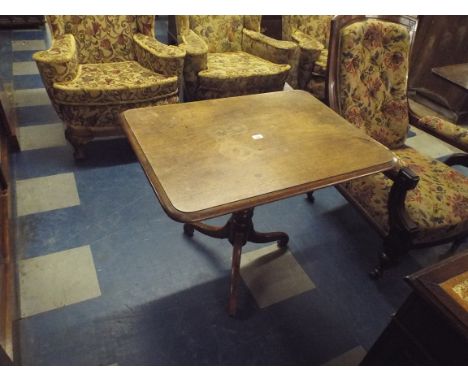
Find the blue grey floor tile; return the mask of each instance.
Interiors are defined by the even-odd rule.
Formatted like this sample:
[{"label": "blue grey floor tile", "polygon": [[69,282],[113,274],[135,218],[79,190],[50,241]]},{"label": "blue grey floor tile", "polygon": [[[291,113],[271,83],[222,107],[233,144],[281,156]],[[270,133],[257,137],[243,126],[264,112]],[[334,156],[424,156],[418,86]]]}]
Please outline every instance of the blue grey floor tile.
[{"label": "blue grey floor tile", "polygon": [[76,164],[73,157],[73,151],[71,146],[60,146],[43,149],[29,150],[12,154],[13,172],[16,180],[24,179],[42,176],[54,175],[58,173],[75,171],[76,167]]},{"label": "blue grey floor tile", "polygon": [[44,39],[45,35],[44,29],[38,29],[36,30],[13,30],[12,33],[12,39],[15,40],[37,40]]},{"label": "blue grey floor tile", "polygon": [[40,88],[44,87],[42,80],[40,76],[41,75],[23,75],[19,76],[15,76],[14,78],[14,82],[13,84],[15,89],[23,89]]},{"label": "blue grey floor tile", "polygon": [[[16,109],[17,113],[18,127],[26,126],[48,124],[60,122],[60,118],[58,116],[56,112],[51,104],[46,104],[48,105],[30,106],[20,107]],[[16,77],[23,77],[25,76],[14,76]]]},{"label": "blue grey floor tile", "polygon": [[14,62],[31,61],[34,59],[32,57],[34,53],[33,51],[16,51],[12,53],[13,60]]}]

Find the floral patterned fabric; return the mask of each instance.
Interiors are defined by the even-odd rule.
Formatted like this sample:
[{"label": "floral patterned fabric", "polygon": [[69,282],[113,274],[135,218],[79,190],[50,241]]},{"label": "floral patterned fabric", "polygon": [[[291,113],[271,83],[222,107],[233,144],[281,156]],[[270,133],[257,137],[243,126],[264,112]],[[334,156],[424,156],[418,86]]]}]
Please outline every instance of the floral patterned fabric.
[{"label": "floral patterned fabric", "polygon": [[134,35],[135,49],[137,59],[140,64],[149,70],[169,76],[176,76],[181,77],[184,63],[185,51],[179,47],[175,46],[170,46],[162,43],[151,37],[141,34]]},{"label": "floral patterned fabric", "polygon": [[183,62],[185,53],[183,49],[167,46],[154,40],[154,16],[46,16],[54,37],[51,49],[35,53],[33,57],[36,61],[48,93],[56,111],[67,126],[66,136],[76,148],[96,136],[120,134],[119,112],[130,108],[178,102],[178,82],[182,78]]},{"label": "floral patterned fabric", "polygon": [[208,99],[242,95],[259,93],[271,91],[279,91],[283,89],[285,80],[289,69],[289,65],[277,65],[244,52],[229,52],[227,53],[214,53],[208,54],[208,69],[200,72],[199,77],[197,93],[197,99]]},{"label": "floral patterned fabric", "polygon": [[76,76],[79,67],[75,40],[72,35],[68,34],[59,37],[54,40],[50,49],[46,51],[41,51],[34,53],[33,58],[36,62],[38,69],[47,92],[57,113],[62,118],[60,111],[56,104],[53,89],[53,85],[55,81],[59,82],[72,80]]},{"label": "floral patterned fabric", "polygon": [[242,31],[244,27],[259,31],[260,27],[260,16],[238,16],[234,15],[220,16],[206,16],[208,15],[198,16],[193,15],[191,16],[176,16],[177,31],[179,43],[182,43],[182,37],[192,30],[206,42],[209,52],[219,52],[240,51],[242,43]]},{"label": "floral patterned fabric", "polygon": [[177,76],[168,77],[145,68],[135,61],[115,62],[117,63],[95,64],[84,64],[80,66],[77,76],[71,81],[54,84],[54,91],[56,102],[60,104],[79,105],[111,105],[144,101],[150,101],[172,93],[177,92]]},{"label": "floral patterned fabric", "polygon": [[[423,155],[411,148],[405,147],[394,150],[402,165],[408,166],[420,179],[416,188],[408,192],[405,204],[409,216],[416,224],[418,229],[414,241],[419,244],[454,236],[468,229],[468,178],[455,170],[438,161]],[[388,201],[389,193],[393,182],[382,174],[378,174],[347,182],[342,185],[350,197],[367,211],[375,222],[387,233],[389,232]]]},{"label": "floral patterned fabric", "polygon": [[[177,33],[179,42],[186,51],[186,56],[184,68],[184,75],[186,95],[188,100],[214,98],[279,90],[283,89],[285,77],[283,71],[289,71],[290,67],[289,62],[295,62],[296,46],[292,43],[275,40],[259,33],[261,16],[176,16]],[[275,63],[284,65],[275,67]]]},{"label": "floral patterned fabric", "polygon": [[119,114],[127,109],[136,108],[166,104],[177,103],[179,99],[177,93],[154,98],[150,101],[144,101],[133,103],[126,103],[110,105],[74,105],[60,104],[61,111],[65,119],[73,122],[68,124],[68,127],[72,129],[72,134],[78,136],[84,132],[88,133],[85,135],[97,136],[118,135],[122,134],[120,126]]},{"label": "floral patterned fabric", "polygon": [[282,17],[282,27],[283,39],[291,41],[292,40],[292,36],[297,30],[313,38],[327,48],[330,34],[330,27],[333,16],[329,15],[312,16],[306,15],[290,15]]},{"label": "floral patterned fabric", "polygon": [[242,50],[246,52],[277,64],[289,64],[291,67],[297,60],[299,51],[298,50],[296,44],[286,41],[277,40],[254,31],[246,29],[243,30]]},{"label": "floral patterned fabric", "polygon": [[342,29],[340,34],[339,93],[340,112],[346,119],[378,141],[392,149],[403,147],[409,126],[408,113],[408,107],[406,95],[408,66],[409,34],[406,28],[402,25],[390,22],[374,20],[368,20],[354,23]]},{"label": "floral patterned fabric", "polygon": [[154,20],[152,16],[48,16],[47,19],[51,28],[54,38],[67,34],[72,34],[75,38],[78,51],[78,58],[80,63],[97,63],[134,60],[135,56],[133,48],[133,35],[139,33],[154,36]]},{"label": "floral patterned fabric", "polygon": [[328,44],[330,33],[330,29],[332,16],[283,16],[282,20],[283,24],[283,39],[297,42],[300,48],[300,55],[296,64],[297,70],[289,76],[288,81],[292,86],[309,91],[313,95],[321,100],[325,100],[325,84],[327,72]]},{"label": "floral patterned fabric", "polygon": [[443,137],[447,141],[457,147],[467,152],[468,152],[468,127],[461,126],[453,124],[438,117],[432,116],[424,116],[418,120],[418,124],[425,129],[433,132]]},{"label": "floral patterned fabric", "polygon": [[209,53],[207,69],[199,72],[199,85],[200,91],[205,90],[211,90],[211,93],[205,92],[204,95],[217,93],[216,98],[225,96],[225,94],[234,95],[251,94],[271,91],[282,90],[287,75],[289,70],[289,65],[281,65],[275,64],[244,52],[229,52],[225,53]]},{"label": "floral patterned fabric", "polygon": [[189,16],[189,21],[190,29],[203,38],[207,45],[209,52],[225,52],[241,50],[243,22],[243,16]]}]

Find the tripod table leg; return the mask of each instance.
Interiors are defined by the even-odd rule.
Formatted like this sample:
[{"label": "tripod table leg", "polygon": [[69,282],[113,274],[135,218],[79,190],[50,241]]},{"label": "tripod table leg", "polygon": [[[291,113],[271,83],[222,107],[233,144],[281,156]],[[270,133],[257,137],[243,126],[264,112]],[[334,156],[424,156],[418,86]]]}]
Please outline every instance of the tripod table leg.
[{"label": "tripod table leg", "polygon": [[234,316],[236,312],[237,306],[237,290],[238,284],[240,263],[241,257],[242,247],[244,243],[243,233],[236,233],[233,244],[233,248],[232,263],[231,272],[230,293],[228,305],[228,312],[230,316]]}]

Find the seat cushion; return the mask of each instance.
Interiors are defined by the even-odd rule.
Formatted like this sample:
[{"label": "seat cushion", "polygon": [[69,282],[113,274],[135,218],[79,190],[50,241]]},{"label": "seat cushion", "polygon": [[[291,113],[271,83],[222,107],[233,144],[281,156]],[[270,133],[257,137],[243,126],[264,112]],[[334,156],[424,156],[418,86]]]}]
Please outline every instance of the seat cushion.
[{"label": "seat cushion", "polygon": [[247,53],[238,51],[240,52],[208,53],[207,69],[199,72],[199,87],[208,90],[216,91],[222,94],[227,94],[232,95],[236,93],[241,94],[247,94],[250,92],[254,92],[258,93],[267,91],[282,90],[285,81],[289,71],[289,65],[284,65],[276,64]]},{"label": "seat cushion", "polygon": [[71,81],[53,84],[55,96],[58,104],[81,105],[107,105],[124,104],[154,100],[172,93],[177,92],[177,77],[168,77],[145,68],[135,61],[124,61],[122,62],[95,64],[83,64],[79,66],[77,76]]},{"label": "seat cushion", "polygon": [[[416,223],[418,230],[415,236],[415,242],[424,243],[452,237],[463,231],[468,230],[468,178],[457,171],[438,161],[426,156],[411,148],[406,147],[393,151],[402,163],[406,165],[420,177],[420,181],[415,189],[408,192],[405,205],[410,218]],[[370,216],[386,234],[389,230],[388,211],[387,206],[390,189],[393,182],[380,173],[345,183],[343,187],[350,197],[368,212]]]}]

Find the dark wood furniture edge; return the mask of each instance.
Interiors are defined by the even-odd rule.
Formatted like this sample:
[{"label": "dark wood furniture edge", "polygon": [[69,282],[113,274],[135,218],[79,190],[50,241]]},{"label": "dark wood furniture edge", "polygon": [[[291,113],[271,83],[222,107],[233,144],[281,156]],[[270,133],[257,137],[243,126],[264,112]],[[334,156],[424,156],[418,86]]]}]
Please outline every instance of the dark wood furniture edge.
[{"label": "dark wood furniture edge", "polygon": [[[418,291],[421,297],[429,304],[439,310],[444,312],[449,318],[450,322],[455,328],[463,333],[468,339],[468,313],[463,307],[458,304],[441,288],[439,284],[468,270],[468,252],[465,252],[455,255],[443,261],[420,270],[411,275],[405,277],[405,281]],[[459,266],[461,261],[465,268]]]},{"label": "dark wood furniture edge", "polygon": [[[168,197],[151,167],[136,138],[129,127],[125,117],[125,111],[120,116],[122,128],[133,147],[138,147],[140,150],[134,150],[147,177],[161,203],[162,207],[169,216],[176,221],[186,223],[196,222],[239,211],[266,204],[275,201],[303,194],[313,190],[317,190],[325,186],[331,186],[344,182],[349,174],[344,174],[334,178],[331,183],[330,180],[311,183],[306,183],[289,189],[273,192],[252,198],[219,206],[204,210],[192,212],[187,212],[181,211],[174,207]],[[394,157],[391,161],[368,169],[364,171],[357,172],[356,178],[367,176],[380,172],[392,169],[396,163]]]},{"label": "dark wood furniture edge", "polygon": [[15,275],[16,265],[12,250],[11,239],[11,229],[10,231],[12,205],[11,194],[11,188],[8,186],[10,177],[9,166],[8,140],[3,137],[0,144],[2,145],[1,152],[1,165],[4,176],[7,182],[7,188],[0,192],[0,223],[2,228],[0,241],[1,251],[3,256],[2,273],[2,284],[0,288],[1,293],[0,300],[0,344],[12,363],[16,360],[16,350],[15,322],[17,318],[16,283]]},{"label": "dark wood furniture edge", "polygon": [[455,85],[456,85],[465,90],[467,88],[458,82],[454,80],[447,77],[442,73],[444,70],[443,68],[450,66],[451,67],[457,66],[461,66],[468,65],[468,63],[462,63],[460,64],[455,64],[438,67],[431,68],[431,72],[444,79]]},{"label": "dark wood furniture edge", "polygon": [[17,122],[16,109],[12,107],[8,115],[2,103],[0,101],[0,124],[4,127],[3,132],[7,137],[8,144],[8,148],[14,151],[19,151],[20,147],[17,135]]}]

